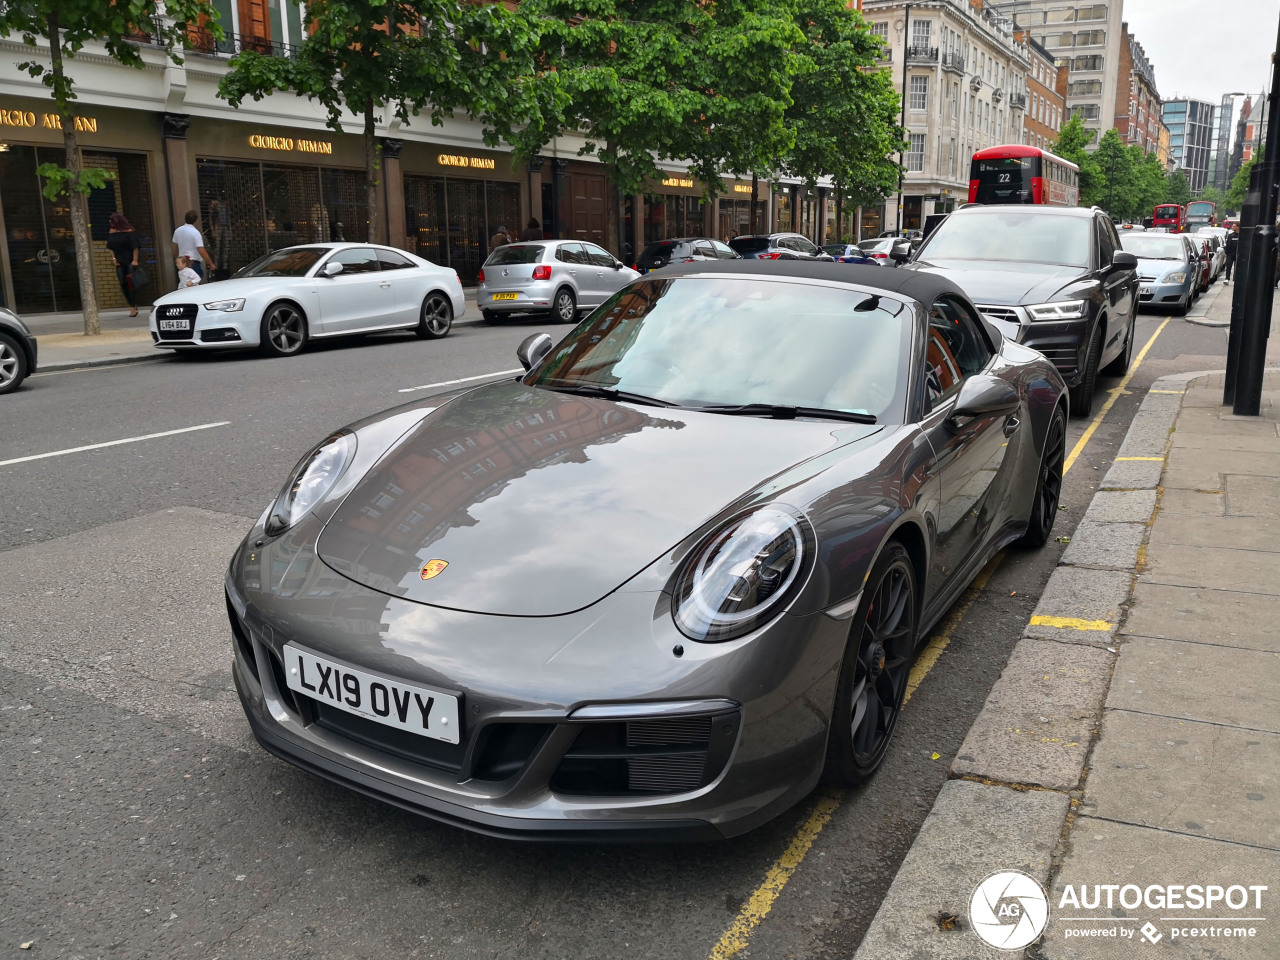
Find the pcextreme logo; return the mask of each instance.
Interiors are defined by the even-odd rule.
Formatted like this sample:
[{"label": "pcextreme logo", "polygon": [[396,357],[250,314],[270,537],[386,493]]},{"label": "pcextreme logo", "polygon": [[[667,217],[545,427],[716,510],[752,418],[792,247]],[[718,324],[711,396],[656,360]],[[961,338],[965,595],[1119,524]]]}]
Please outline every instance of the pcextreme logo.
[{"label": "pcextreme logo", "polygon": [[1044,890],[1036,880],[1024,873],[1013,869],[991,874],[979,883],[971,895],[969,917],[972,928],[985,943],[1003,950],[1022,950],[1041,936],[1049,920],[1049,900]]}]

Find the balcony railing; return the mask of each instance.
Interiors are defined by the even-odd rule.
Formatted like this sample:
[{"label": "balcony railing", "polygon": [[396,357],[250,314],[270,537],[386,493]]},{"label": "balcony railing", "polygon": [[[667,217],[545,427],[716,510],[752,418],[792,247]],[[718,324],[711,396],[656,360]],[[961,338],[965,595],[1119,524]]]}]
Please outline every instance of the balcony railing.
[{"label": "balcony railing", "polygon": [[941,62],[942,69],[950,70],[963,75],[966,67],[966,60],[964,56],[954,52],[947,52],[942,55]]},{"label": "balcony railing", "polygon": [[937,63],[939,51],[937,47],[920,46],[912,45],[907,48],[907,54],[906,58],[908,62],[916,62]]},{"label": "balcony railing", "polygon": [[1014,92],[1009,95],[1009,105],[1011,109],[1026,109],[1027,105],[1027,98],[1025,94],[1018,92]]},{"label": "balcony railing", "polygon": [[[192,26],[187,29],[186,35],[189,52],[211,56],[232,56],[247,51],[282,57],[293,57],[297,51],[294,45],[241,34],[225,33],[222,38],[217,38],[207,29]],[[159,38],[167,24],[157,17],[138,26],[134,32],[126,35],[126,39],[142,44],[159,45]]]}]

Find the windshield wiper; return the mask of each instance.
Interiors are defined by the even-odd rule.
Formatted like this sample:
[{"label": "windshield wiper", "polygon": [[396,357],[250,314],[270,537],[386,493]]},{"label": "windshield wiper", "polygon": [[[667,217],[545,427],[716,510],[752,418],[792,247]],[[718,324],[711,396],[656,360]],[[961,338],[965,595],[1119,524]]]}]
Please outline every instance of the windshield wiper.
[{"label": "windshield wiper", "polygon": [[824,408],[757,403],[738,405],[715,405],[695,406],[688,408],[696,411],[730,415],[770,417],[776,419],[794,419],[798,417],[839,420],[865,424],[877,424],[877,418],[872,414]]},{"label": "windshield wiper", "polygon": [[677,406],[674,402],[626,391],[621,391],[615,388],[601,385],[581,383],[581,384],[570,383],[544,384],[537,385],[550,390],[578,395],[659,407],[670,407]]}]

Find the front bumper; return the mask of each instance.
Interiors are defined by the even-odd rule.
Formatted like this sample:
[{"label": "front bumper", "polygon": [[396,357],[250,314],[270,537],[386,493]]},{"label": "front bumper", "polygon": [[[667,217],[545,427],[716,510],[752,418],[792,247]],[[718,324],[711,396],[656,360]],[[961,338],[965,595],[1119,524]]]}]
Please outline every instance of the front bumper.
[{"label": "front bumper", "polygon": [[206,310],[202,305],[185,304],[183,316],[172,318],[188,323],[187,330],[161,330],[159,324],[163,318],[158,315],[161,308],[152,307],[149,318],[149,326],[154,346],[161,349],[227,349],[257,347],[260,341],[260,317],[243,310],[232,313]]},{"label": "front bumper", "polygon": [[1055,321],[1030,321],[1023,308],[1004,305],[977,304],[979,311],[989,320],[999,327],[1007,338],[1038,351],[1054,364],[1070,388],[1079,384],[1083,367],[1088,334],[1091,328],[1091,318],[1086,317]]},{"label": "front bumper", "polygon": [[[680,636],[668,619],[654,618],[655,594],[619,591],[583,611],[558,617],[493,617],[424,606],[342,580],[292,534],[258,547],[258,529],[236,554],[227,581],[237,689],[254,734],[267,751],[327,779],[431,818],[491,835],[558,840],[617,839],[715,839],[746,833],[801,799],[817,784],[826,754],[827,717],[849,625],[821,614],[803,617],[784,616],[753,636],[726,644],[695,644]],[[413,743],[288,690],[282,653],[287,642],[366,671],[457,693],[464,734],[457,746],[412,736]],[[325,601],[298,589],[297,571],[315,568],[324,579]],[[673,703],[706,727],[696,736],[663,712]],[[274,590],[263,579],[285,568],[293,570]],[[682,641],[687,652],[680,660],[672,655],[673,641]]]},{"label": "front bumper", "polygon": [[1139,304],[1154,307],[1162,307],[1175,306],[1191,297],[1194,280],[1189,280],[1178,283],[1170,283],[1140,280]]}]

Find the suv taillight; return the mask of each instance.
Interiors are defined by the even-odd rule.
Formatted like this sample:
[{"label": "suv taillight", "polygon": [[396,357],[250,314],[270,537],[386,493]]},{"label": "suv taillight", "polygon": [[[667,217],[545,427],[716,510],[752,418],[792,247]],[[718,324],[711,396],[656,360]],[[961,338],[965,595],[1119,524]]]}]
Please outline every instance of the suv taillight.
[{"label": "suv taillight", "polygon": [[780,258],[781,254],[776,252],[766,252],[758,255],[758,259],[767,260],[775,260]]},{"label": "suv taillight", "polygon": [[540,265],[533,268],[532,277],[533,280],[549,280],[551,277],[551,265]]},{"label": "suv taillight", "polygon": [[481,268],[478,273],[478,283],[484,284],[485,280],[485,276],[483,268]]}]

